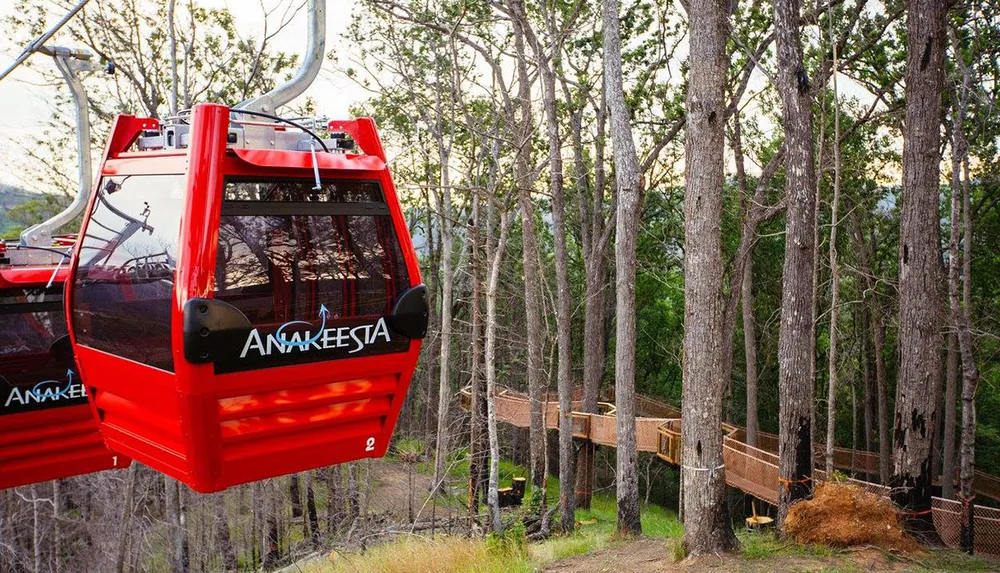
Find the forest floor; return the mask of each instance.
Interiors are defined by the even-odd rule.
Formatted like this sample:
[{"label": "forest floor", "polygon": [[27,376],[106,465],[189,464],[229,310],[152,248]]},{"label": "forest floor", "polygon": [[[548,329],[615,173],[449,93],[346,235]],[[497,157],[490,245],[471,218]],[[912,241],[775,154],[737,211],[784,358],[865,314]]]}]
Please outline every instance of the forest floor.
[{"label": "forest floor", "polygon": [[[552,537],[542,542],[505,546],[505,541],[467,537],[462,526],[389,535],[363,549],[349,546],[293,565],[289,570],[298,573],[369,572],[408,572],[412,571],[496,573],[545,571],[559,573],[579,572],[586,573],[644,571],[783,573],[801,572],[1000,571],[1000,562],[989,562],[952,551],[929,551],[906,555],[870,547],[847,550],[779,541],[772,533],[739,532],[740,550],[727,555],[684,560],[680,546],[683,528],[672,511],[650,503],[642,508],[643,538],[626,540],[615,538],[616,506],[613,492],[594,495],[592,509],[577,511],[578,529],[573,535]],[[381,516],[383,525],[407,523],[411,513],[417,522],[463,516],[465,491],[455,483],[444,494],[428,499],[432,471],[428,463],[406,464],[388,457],[373,465],[370,480],[371,491],[369,513]],[[515,475],[524,475],[524,469],[505,462],[501,468],[501,484],[507,483]],[[547,499],[558,499],[558,481],[550,477]],[[505,520],[510,520],[522,510],[505,510]],[[457,465],[450,471],[457,476],[468,468]]]},{"label": "forest floor", "polygon": [[992,563],[967,557],[954,551],[930,551],[920,554],[906,556],[871,547],[843,550],[778,543],[772,535],[751,534],[741,537],[741,551],[723,556],[709,556],[676,561],[677,540],[645,539],[617,543],[606,549],[557,561],[541,570],[556,573],[595,573],[629,571],[727,572],[764,573],[833,572],[871,572],[992,571],[1000,569],[1000,563]]}]

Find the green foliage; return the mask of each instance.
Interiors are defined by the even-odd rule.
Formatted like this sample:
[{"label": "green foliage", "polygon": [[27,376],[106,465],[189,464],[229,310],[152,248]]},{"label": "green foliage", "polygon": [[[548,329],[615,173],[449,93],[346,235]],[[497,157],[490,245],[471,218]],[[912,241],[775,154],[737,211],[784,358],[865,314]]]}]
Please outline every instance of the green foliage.
[{"label": "green foliage", "polygon": [[777,554],[783,547],[773,532],[769,531],[765,532],[750,532],[739,536],[741,551],[744,558],[753,560],[771,557]]},{"label": "green foliage", "polygon": [[520,558],[526,556],[527,541],[525,523],[516,520],[513,524],[507,527],[501,532],[492,532],[487,535],[486,540],[487,549],[492,554],[498,556]]},{"label": "green foliage", "polygon": [[[88,49],[99,56],[112,58],[118,70],[116,74],[83,74],[83,81],[89,97],[93,156],[99,153],[115,115],[122,113],[161,118],[170,113],[172,84],[166,10],[166,2],[92,3],[82,15],[70,21],[60,33],[70,45]],[[208,8],[193,2],[177,2],[175,18],[178,49],[178,109],[183,110],[203,101],[233,105],[267,91],[288,77],[298,62],[298,56],[273,49],[269,42],[243,37],[237,29],[232,12],[225,8]],[[63,80],[48,58],[34,57],[24,64],[39,72],[45,83],[59,87],[52,101],[55,111],[43,129],[24,143],[25,155],[20,161],[35,186],[47,191],[75,192],[77,155],[74,109]],[[2,22],[8,39],[16,45],[25,45],[46,27],[47,12],[34,0],[17,0],[15,7]]]},{"label": "green foliage", "polygon": [[421,456],[426,449],[426,445],[423,440],[416,438],[406,438],[397,441],[395,444],[395,450],[398,456]]}]

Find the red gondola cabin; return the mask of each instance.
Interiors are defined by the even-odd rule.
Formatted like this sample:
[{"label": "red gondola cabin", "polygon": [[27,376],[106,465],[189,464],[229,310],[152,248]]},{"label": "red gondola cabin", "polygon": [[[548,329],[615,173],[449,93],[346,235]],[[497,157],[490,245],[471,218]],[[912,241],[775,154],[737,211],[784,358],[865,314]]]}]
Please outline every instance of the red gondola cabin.
[{"label": "red gondola cabin", "polygon": [[43,264],[11,265],[11,259],[27,253],[41,259],[47,258],[45,248],[33,253],[13,246],[10,252],[4,247],[0,252],[0,489],[130,465],[128,459],[109,452],[105,447],[87,402],[86,391],[76,370],[68,337],[62,299],[67,267]]},{"label": "red gondola cabin", "polygon": [[173,125],[123,115],[117,119],[73,259],[67,299],[72,344],[104,437],[110,447],[207,493],[233,485],[352,460],[384,456],[413,372],[427,324],[427,304],[415,254],[372,119],[329,123],[325,139],[303,126],[261,114],[204,103]]}]

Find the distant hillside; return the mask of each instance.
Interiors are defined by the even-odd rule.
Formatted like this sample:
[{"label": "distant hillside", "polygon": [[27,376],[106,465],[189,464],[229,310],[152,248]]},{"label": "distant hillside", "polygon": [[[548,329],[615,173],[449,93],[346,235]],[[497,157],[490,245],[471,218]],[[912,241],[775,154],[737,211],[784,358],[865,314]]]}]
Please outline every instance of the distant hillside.
[{"label": "distant hillside", "polygon": [[8,216],[11,209],[32,200],[40,199],[44,196],[20,188],[8,185],[0,184],[0,238],[9,238],[17,233],[12,231],[19,231],[21,226],[11,222]]}]

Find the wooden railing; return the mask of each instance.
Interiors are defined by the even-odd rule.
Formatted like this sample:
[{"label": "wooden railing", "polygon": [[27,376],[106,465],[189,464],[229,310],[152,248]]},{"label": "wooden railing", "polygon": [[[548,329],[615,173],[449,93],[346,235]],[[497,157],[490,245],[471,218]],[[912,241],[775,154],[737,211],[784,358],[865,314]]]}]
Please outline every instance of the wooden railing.
[{"label": "wooden railing", "polygon": [[[745,428],[729,424],[722,424],[724,459],[726,483],[770,504],[777,504],[779,487],[778,458],[778,436],[758,431],[756,448],[747,444]],[[645,396],[637,396],[636,440],[638,450],[653,453],[668,464],[679,465],[681,458],[681,409]],[[581,412],[581,395],[577,392],[573,397],[571,420],[574,437],[589,440],[597,444],[612,447],[617,446],[617,421],[613,404],[601,401],[598,414]],[[978,552],[1000,556],[1000,510],[976,505],[975,510],[975,547]],[[503,387],[496,395],[497,420],[520,427],[530,427],[530,401],[525,394]],[[941,537],[950,546],[957,546],[960,503],[935,497],[933,504],[933,519]],[[838,469],[874,475],[879,473],[877,453],[835,447],[834,466]],[[977,494],[1000,500],[1000,477],[976,471],[975,486]],[[550,429],[559,429],[559,405],[555,396],[547,395],[542,407],[545,426]],[[889,495],[888,487],[851,478],[853,483],[880,495]],[[468,410],[471,404],[469,389],[463,389],[459,396],[461,406]],[[822,460],[826,449],[816,443],[814,450],[817,460]],[[825,479],[825,472],[817,469],[814,478],[818,481]]]}]

